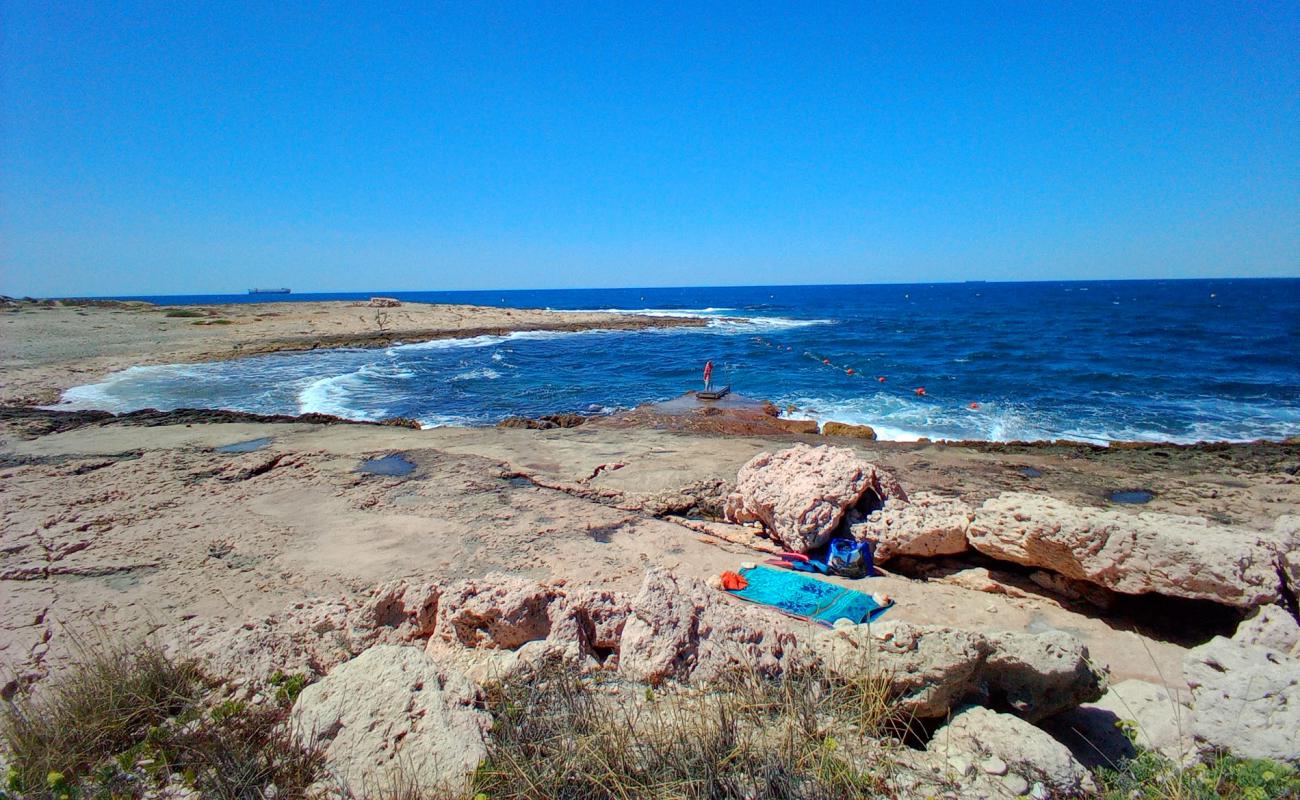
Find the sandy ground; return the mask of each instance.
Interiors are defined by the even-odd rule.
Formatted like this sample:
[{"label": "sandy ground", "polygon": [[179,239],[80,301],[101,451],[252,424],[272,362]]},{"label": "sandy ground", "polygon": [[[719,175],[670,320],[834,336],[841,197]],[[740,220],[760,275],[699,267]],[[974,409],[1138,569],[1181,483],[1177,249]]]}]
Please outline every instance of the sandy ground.
[{"label": "sandy ground", "polygon": [[[202,416],[168,424],[77,419],[60,433],[57,413],[0,409],[0,683],[20,675],[38,676],[65,663],[76,636],[165,632],[199,619],[234,625],[313,596],[353,593],[394,578],[445,581],[501,570],[635,590],[646,567],[659,564],[701,578],[763,555],[645,511],[644,499],[705,479],[733,480],[741,464],[762,450],[828,439],[744,423],[720,436],[694,408],[672,408],[566,429],[408,429],[356,424],[218,422]],[[214,308],[231,325],[203,325],[143,308],[26,307],[0,315],[0,401],[47,401],[50,393],[132,364],[196,360],[336,343],[479,333],[494,327],[661,325],[664,320],[459,307],[407,306],[389,311],[404,321],[390,333],[373,331],[374,310],[339,304],[294,304]],[[1018,446],[877,443],[843,438],[835,441],[894,471],[907,489],[949,493],[975,504],[1004,490],[1042,491],[1078,504],[1102,506],[1113,489],[1149,489],[1157,495],[1146,509],[1198,515],[1264,530],[1280,515],[1300,512],[1300,444],[1102,449],[1076,445]],[[1071,631],[1117,679],[1135,677],[1178,685],[1184,650],[1231,622],[1200,604],[1138,604],[1106,617],[1009,576],[1021,596],[985,593],[931,579],[894,574],[857,582],[856,587],[893,595],[892,618],[990,629]],[[363,460],[395,453],[415,464],[407,476],[358,473]],[[268,440],[252,453],[225,453],[215,448],[258,439]],[[599,494],[623,493],[618,503]]]},{"label": "sandy ground", "polygon": [[379,347],[401,342],[495,334],[521,330],[582,330],[596,328],[634,329],[675,325],[703,325],[704,320],[593,313],[558,313],[541,310],[405,303],[395,308],[375,308],[347,302],[295,302],[176,307],[102,301],[95,305],[73,305],[20,302],[0,305],[0,404],[42,405],[55,403],[64,389],[95,381],[112,372],[136,365],[220,360],[271,352],[336,347]]}]

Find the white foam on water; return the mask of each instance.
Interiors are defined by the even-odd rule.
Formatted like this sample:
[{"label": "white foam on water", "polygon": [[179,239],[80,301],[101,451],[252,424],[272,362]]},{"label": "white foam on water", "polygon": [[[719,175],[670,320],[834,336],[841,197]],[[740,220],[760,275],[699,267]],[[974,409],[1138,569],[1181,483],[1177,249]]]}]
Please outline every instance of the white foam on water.
[{"label": "white foam on water", "polygon": [[709,327],[727,332],[747,334],[762,332],[796,329],[809,327],[834,324],[835,320],[825,319],[800,319],[775,316],[771,317],[730,317],[716,318],[710,321]]},{"label": "white foam on water", "polygon": [[298,392],[299,413],[321,413],[351,419],[371,421],[379,418],[349,404],[353,394],[364,385],[366,378],[358,371],[316,379]]},{"label": "white foam on water", "polygon": [[696,309],[660,309],[654,308],[632,309],[607,308],[601,309],[561,309],[547,308],[548,312],[565,314],[594,313],[657,317],[689,317],[694,318],[711,317],[723,312],[735,310],[727,307],[708,307]]},{"label": "white foam on water", "polygon": [[168,365],[135,366],[110,374],[101,382],[71,387],[62,394],[60,402],[44,408],[55,410],[99,410],[122,413],[148,408],[160,408],[164,410],[176,407],[163,401],[151,401],[147,398],[130,396],[129,389],[140,381],[155,378],[167,378],[180,379],[196,376],[201,368],[190,365],[172,364]]},{"label": "white foam on water", "polygon": [[484,367],[460,373],[452,377],[450,380],[455,381],[482,380],[494,380],[499,378],[502,374],[491,368]]},{"label": "white foam on water", "polygon": [[977,410],[934,402],[926,402],[883,392],[863,397],[844,399],[801,397],[779,403],[791,402],[801,409],[794,418],[812,419],[822,423],[834,421],[871,426],[881,440],[909,442],[923,437],[935,440],[955,440],[966,439],[994,441],[1034,440],[1060,438],[1060,434],[1053,434],[1039,417],[1025,407],[988,404]]}]

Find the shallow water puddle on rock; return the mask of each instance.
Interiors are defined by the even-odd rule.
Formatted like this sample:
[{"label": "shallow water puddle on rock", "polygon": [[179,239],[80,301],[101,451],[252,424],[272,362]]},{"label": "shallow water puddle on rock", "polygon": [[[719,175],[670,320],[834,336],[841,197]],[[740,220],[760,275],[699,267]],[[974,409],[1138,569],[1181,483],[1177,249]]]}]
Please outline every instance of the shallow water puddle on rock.
[{"label": "shallow water puddle on rock", "polygon": [[357,471],[364,473],[392,477],[406,476],[413,472],[416,465],[398,453],[364,461],[358,466]]},{"label": "shallow water puddle on rock", "polygon": [[1036,478],[1041,477],[1043,473],[1037,468],[1029,466],[1024,466],[1019,471],[1022,476],[1029,478]]},{"label": "shallow water puddle on rock", "polygon": [[260,450],[268,446],[274,440],[270,437],[264,437],[235,443],[214,448],[215,452],[235,454],[252,452]]},{"label": "shallow water puddle on rock", "polygon": [[1114,490],[1108,495],[1108,499],[1113,503],[1126,504],[1145,504],[1154,498],[1154,493],[1148,490],[1136,489]]}]

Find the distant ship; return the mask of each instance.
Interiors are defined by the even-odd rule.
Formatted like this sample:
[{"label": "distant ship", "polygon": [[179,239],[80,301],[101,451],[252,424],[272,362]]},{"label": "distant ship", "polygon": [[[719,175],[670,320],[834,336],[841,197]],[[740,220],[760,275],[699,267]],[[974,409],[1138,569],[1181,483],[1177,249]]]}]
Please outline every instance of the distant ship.
[{"label": "distant ship", "polygon": [[249,290],[248,294],[252,295],[265,294],[289,294],[291,290],[288,288],[255,288]]}]

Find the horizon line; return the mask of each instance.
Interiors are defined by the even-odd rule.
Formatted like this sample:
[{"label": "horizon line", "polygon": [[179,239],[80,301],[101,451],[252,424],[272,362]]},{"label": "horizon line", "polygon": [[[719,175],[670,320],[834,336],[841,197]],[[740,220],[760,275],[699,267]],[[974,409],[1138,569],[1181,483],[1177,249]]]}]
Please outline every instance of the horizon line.
[{"label": "horizon line", "polygon": [[[870,283],[851,283],[727,284],[676,284],[652,286],[529,287],[514,288],[446,289],[376,289],[290,292],[289,296],[299,297],[332,294],[376,294],[383,292],[390,294],[434,293],[452,294],[466,293],[568,291],[622,291],[680,289],[727,289],[750,288],[764,289],[838,287],[962,285],[967,284],[1064,284],[1103,283],[1157,283],[1203,281],[1283,281],[1300,280],[1300,274],[1292,276],[1237,276],[1154,278],[1122,278],[999,280],[977,279],[930,281],[885,281]],[[250,296],[246,290],[242,292],[206,292],[150,294],[146,293],[102,295],[68,295],[39,297],[29,296],[17,297],[0,295],[20,300],[106,300],[151,297],[237,297]]]}]

